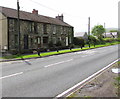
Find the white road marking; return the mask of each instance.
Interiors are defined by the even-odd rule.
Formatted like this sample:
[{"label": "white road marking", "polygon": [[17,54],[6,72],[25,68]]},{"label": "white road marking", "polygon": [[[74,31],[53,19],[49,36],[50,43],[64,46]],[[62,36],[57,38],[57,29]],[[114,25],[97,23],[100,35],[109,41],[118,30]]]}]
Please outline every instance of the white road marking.
[{"label": "white road marking", "polygon": [[91,79],[106,69],[118,61],[120,60],[118,59],[108,65],[97,72],[85,79],[72,87],[60,94],[55,97],[57,98],[62,97],[66,94],[73,90],[82,84]]},{"label": "white road marking", "polygon": [[23,72],[19,72],[19,73],[12,74],[7,76],[0,77],[0,79],[8,78],[11,77],[23,74]]},{"label": "white road marking", "polygon": [[[19,73],[12,74],[7,76],[0,77],[0,81],[2,79],[11,77],[23,74],[23,72],[19,72]],[[68,62],[74,60],[72,59],[64,61],[63,61],[56,63],[44,66],[44,67],[48,67],[52,66],[63,63]]]},{"label": "white road marking", "polygon": [[48,67],[60,64],[67,62],[74,60],[72,59],[64,61],[63,61],[56,63],[44,66],[45,67],[47,68]]},{"label": "white road marking", "polygon": [[95,50],[84,50],[86,51],[75,52],[75,54],[79,54],[83,53],[86,54],[98,52]]}]

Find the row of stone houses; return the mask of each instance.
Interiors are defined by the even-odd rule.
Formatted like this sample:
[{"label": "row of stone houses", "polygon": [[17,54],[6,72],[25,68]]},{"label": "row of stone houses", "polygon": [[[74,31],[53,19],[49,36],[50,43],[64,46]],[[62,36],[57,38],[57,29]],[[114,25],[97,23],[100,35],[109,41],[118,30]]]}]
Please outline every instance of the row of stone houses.
[{"label": "row of stone houses", "polygon": [[[70,25],[64,22],[64,18],[63,15],[59,15],[54,18],[41,15],[38,14],[38,10],[33,9],[32,13],[27,12],[23,11],[20,11],[20,38],[21,50],[33,50],[39,48],[37,47],[44,48],[48,48],[49,46],[48,47],[49,42],[53,42],[54,46],[58,41],[62,44],[61,46],[63,47],[68,46],[73,43],[73,27]],[[2,51],[9,51],[7,52],[18,50],[18,29],[17,22],[18,24],[17,17],[17,10],[9,8],[4,7],[0,7],[0,44]]]}]

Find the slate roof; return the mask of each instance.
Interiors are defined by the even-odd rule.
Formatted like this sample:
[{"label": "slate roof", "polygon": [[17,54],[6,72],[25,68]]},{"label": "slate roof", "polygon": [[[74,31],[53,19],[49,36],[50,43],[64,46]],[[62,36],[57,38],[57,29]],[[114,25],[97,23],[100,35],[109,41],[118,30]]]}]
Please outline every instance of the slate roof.
[{"label": "slate roof", "polygon": [[[59,25],[65,26],[72,27],[72,26],[56,18],[48,17],[49,16],[37,15],[29,12],[21,11],[20,12],[20,19],[26,20],[39,22],[46,23],[54,24]],[[1,7],[0,5],[0,12],[6,16],[6,17],[13,18],[17,18],[17,10],[15,9],[5,7]]]}]

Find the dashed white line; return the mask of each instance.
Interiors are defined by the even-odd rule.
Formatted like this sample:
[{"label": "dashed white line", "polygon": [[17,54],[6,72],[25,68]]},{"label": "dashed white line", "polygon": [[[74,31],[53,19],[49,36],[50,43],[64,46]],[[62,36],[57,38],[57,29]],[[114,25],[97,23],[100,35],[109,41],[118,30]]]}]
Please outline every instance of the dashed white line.
[{"label": "dashed white line", "polygon": [[[2,79],[11,77],[23,74],[23,72],[19,72],[19,73],[12,74],[7,76],[0,77],[0,81]],[[72,59],[64,61],[63,61],[56,63],[44,66],[44,67],[48,67],[56,65],[67,62],[74,60]]]},{"label": "dashed white line", "polygon": [[8,78],[11,77],[23,74],[23,72],[19,72],[19,73],[12,74],[7,76],[0,77],[0,79]]},{"label": "dashed white line", "polygon": [[64,61],[63,61],[52,64],[44,66],[45,67],[47,68],[48,67],[60,64],[67,62],[74,60],[72,59]]}]

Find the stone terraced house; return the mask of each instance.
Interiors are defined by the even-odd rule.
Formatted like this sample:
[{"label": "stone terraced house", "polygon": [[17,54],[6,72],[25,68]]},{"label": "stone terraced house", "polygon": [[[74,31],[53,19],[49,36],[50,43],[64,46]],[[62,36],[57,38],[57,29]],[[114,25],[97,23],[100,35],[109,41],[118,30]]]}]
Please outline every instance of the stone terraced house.
[{"label": "stone terraced house", "polygon": [[[53,45],[57,45],[56,44],[58,41],[61,42],[61,46],[64,47],[69,46],[73,41],[73,27],[70,25],[64,22],[63,17],[64,19],[63,15],[59,16],[59,15],[54,18],[41,15],[38,14],[38,10],[33,9],[32,13],[27,12],[23,11],[20,11],[20,39],[21,49],[22,51],[27,50],[34,50],[38,48],[38,47],[43,48],[49,48],[49,44],[51,41]],[[18,24],[17,18],[18,18],[17,14],[17,10],[9,8],[4,7],[0,7],[0,47],[2,50],[3,51],[7,51],[9,52],[18,50],[18,32],[17,22]]]}]

